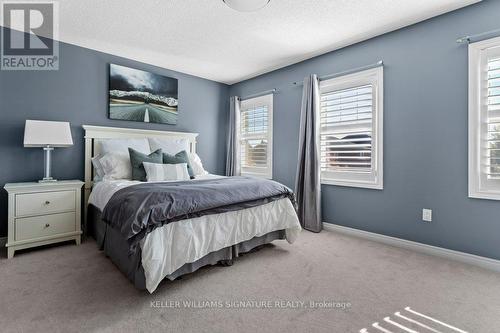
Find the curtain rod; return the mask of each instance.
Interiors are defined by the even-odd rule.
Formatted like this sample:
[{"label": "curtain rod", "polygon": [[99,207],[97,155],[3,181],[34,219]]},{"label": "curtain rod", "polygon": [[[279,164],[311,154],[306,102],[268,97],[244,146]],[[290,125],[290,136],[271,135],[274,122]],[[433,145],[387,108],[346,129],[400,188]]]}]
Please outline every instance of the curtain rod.
[{"label": "curtain rod", "polygon": [[467,43],[471,43],[486,39],[489,37],[493,37],[500,36],[500,29],[494,29],[496,30],[492,30],[477,34],[473,35],[469,35],[461,37],[456,40],[457,43],[462,44]]},{"label": "curtain rod", "polygon": [[240,100],[244,100],[252,98],[258,97],[269,94],[274,93],[276,93],[278,91],[277,88],[275,88],[268,90],[264,91],[249,95],[242,97],[240,97]]},{"label": "curtain rod", "polygon": [[[330,79],[336,77],[350,74],[378,67],[383,66],[383,62],[384,61],[380,60],[378,62],[368,65],[359,67],[344,71],[326,75],[319,77],[319,81]],[[302,82],[293,82],[294,85],[301,85],[304,83]]]}]

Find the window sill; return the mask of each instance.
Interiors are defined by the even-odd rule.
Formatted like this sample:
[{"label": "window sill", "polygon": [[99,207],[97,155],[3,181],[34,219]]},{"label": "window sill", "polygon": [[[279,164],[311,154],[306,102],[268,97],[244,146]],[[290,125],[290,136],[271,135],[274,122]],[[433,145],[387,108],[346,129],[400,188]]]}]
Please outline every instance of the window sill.
[{"label": "window sill", "polygon": [[241,172],[240,175],[243,176],[248,176],[272,180],[272,175],[262,174],[257,173]]},{"label": "window sill", "polygon": [[500,192],[496,191],[473,191],[469,192],[469,198],[476,199],[498,200],[500,200]]},{"label": "window sill", "polygon": [[364,182],[347,181],[343,180],[323,179],[321,179],[321,184],[324,185],[330,185],[348,187],[362,188],[366,189],[383,190],[383,184]]}]

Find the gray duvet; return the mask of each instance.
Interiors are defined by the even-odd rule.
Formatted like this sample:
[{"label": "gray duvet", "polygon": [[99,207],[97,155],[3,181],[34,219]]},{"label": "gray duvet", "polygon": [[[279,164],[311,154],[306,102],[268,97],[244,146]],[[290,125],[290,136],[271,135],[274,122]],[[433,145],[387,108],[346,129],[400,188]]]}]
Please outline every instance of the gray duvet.
[{"label": "gray duvet", "polygon": [[169,223],[210,214],[216,214],[253,207],[287,197],[295,204],[293,192],[287,187],[275,181],[251,177],[232,177],[191,181],[160,183],[146,183],[130,186],[117,191],[111,198],[102,213],[102,220],[120,233],[129,245],[129,254],[135,253],[139,241],[156,228]]}]

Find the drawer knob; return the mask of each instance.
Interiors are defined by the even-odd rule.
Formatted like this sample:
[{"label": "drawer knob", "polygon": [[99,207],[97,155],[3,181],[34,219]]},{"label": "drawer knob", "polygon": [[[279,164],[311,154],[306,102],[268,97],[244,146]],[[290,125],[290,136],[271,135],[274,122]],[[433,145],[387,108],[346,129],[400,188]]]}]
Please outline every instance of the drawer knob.
[{"label": "drawer knob", "polygon": [[50,203],[50,201],[45,201],[45,205],[49,205]]},{"label": "drawer knob", "polygon": [[46,225],[45,223],[45,228],[51,227],[50,226],[50,224],[48,222]]}]

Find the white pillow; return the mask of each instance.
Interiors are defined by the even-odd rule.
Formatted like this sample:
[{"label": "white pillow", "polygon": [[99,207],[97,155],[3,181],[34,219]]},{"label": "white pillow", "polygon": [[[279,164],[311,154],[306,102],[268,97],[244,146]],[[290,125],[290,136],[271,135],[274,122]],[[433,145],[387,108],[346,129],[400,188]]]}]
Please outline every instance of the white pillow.
[{"label": "white pillow", "polygon": [[98,152],[103,156],[109,153],[116,153],[123,154],[129,156],[128,148],[132,148],[137,151],[146,154],[150,154],[151,152],[147,137],[142,139],[106,139],[98,140]]},{"label": "white pillow", "polygon": [[100,162],[100,158],[102,158],[102,155],[99,154],[91,159],[91,161],[95,171],[95,176],[99,178],[97,179],[102,179],[105,175],[104,169],[103,168]]},{"label": "white pillow", "polygon": [[187,152],[189,151],[189,141],[186,139],[173,139],[153,138],[149,138],[149,147],[152,152],[162,148],[162,152],[169,154],[174,155],[183,150]]},{"label": "white pillow", "polygon": [[199,156],[195,153],[188,153],[188,157],[194,174],[196,176],[203,175],[207,175],[208,173],[204,168],[201,160]]},{"label": "white pillow", "polygon": [[[141,139],[103,139],[98,141],[98,151],[103,157],[99,159],[100,162],[103,167],[105,175],[104,175],[103,179],[132,179],[132,168],[128,148],[131,148],[139,152],[146,154],[150,154],[151,152],[149,146],[148,138],[143,138]],[[106,156],[105,163],[103,160]]]},{"label": "white pillow", "polygon": [[176,181],[191,180],[187,169],[187,163],[171,164],[160,164],[144,162],[143,163],[147,176],[147,182],[158,181]]},{"label": "white pillow", "polygon": [[122,179],[132,179],[132,169],[129,155],[125,155],[121,153],[109,153],[100,158],[99,160],[104,172],[103,180]]}]

